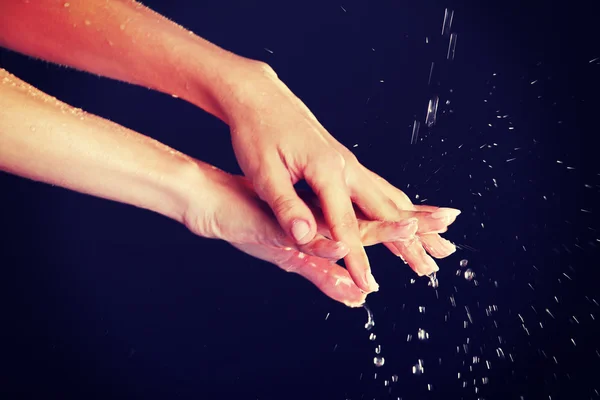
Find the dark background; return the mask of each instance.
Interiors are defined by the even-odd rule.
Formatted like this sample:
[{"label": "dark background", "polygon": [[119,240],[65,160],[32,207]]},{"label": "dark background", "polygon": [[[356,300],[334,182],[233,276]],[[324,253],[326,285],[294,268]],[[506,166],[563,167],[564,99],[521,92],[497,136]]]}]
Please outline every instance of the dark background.
[{"label": "dark background", "polygon": [[[375,314],[377,340],[369,342],[365,312],[335,304],[302,279],[240,253],[227,244],[195,237],[178,224],[151,212],[0,174],[1,271],[0,398],[89,399],[129,398],[144,399],[398,399],[442,398],[529,399],[599,399],[598,300],[600,173],[596,144],[600,81],[600,48],[593,2],[365,1],[329,1],[278,2],[224,1],[155,1],[144,3],[214,43],[245,56],[266,61],[336,137],[354,150],[361,161],[410,195],[415,202],[458,207],[464,211],[447,235],[461,250],[440,263],[438,293],[417,277],[381,245],[368,250],[381,290],[367,301]],[[0,50],[0,66],[61,100],[127,126],[228,171],[238,171],[226,125],[181,100]],[[440,35],[445,6],[455,10],[452,31],[458,34],[455,60],[445,60],[448,38]],[[427,102],[434,93],[440,96],[437,125],[428,131],[424,125]],[[471,282],[457,275],[459,259],[467,259],[476,276]],[[382,368],[373,366],[374,347],[379,344],[386,361]],[[418,143],[410,145],[413,119],[422,121]],[[413,375],[410,368],[422,358],[425,374]],[[418,327],[430,333],[429,341],[417,341]],[[432,60],[436,63],[431,86],[426,85]],[[399,382],[384,385],[396,373]]]}]

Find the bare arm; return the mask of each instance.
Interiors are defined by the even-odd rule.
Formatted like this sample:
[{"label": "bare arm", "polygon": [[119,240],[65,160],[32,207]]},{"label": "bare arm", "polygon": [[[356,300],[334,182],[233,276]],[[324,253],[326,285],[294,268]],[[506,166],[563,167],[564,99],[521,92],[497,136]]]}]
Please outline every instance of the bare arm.
[{"label": "bare arm", "polygon": [[129,204],[154,211],[183,223],[187,207],[186,186],[192,183],[200,185],[198,165],[190,158],[154,140],[106,120],[74,108],[38,90],[0,68],[0,170],[35,180],[57,185],[84,193]]},{"label": "bare arm", "polygon": [[227,117],[221,103],[229,88],[255,62],[233,54],[212,44],[139,3],[131,0],[0,0],[0,46],[32,56],[111,78],[150,88],[183,98],[227,122]]}]

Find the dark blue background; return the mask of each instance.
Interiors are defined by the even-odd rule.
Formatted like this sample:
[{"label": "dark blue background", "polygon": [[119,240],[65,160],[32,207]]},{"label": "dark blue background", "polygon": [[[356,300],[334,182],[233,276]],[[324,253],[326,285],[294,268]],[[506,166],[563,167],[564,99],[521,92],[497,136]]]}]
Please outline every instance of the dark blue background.
[{"label": "dark blue background", "polygon": [[[144,3],[211,41],[237,53],[268,62],[334,135],[355,151],[360,160],[420,202],[458,207],[464,212],[446,236],[462,246],[458,253],[441,262],[439,300],[424,278],[410,284],[415,275],[381,246],[368,250],[381,291],[368,299],[375,316],[377,341],[368,341],[365,312],[334,303],[300,278],[242,254],[225,243],[194,237],[182,226],[151,212],[0,174],[2,241],[2,312],[0,356],[0,393],[2,398],[95,399],[120,398],[353,399],[484,398],[488,399],[597,398],[599,372],[597,287],[600,170],[596,148],[600,64],[588,62],[600,55],[596,30],[599,14],[592,11],[592,2],[396,2],[347,0],[342,3],[327,1],[280,2],[270,1],[173,2],[156,0]],[[230,171],[238,171],[226,125],[181,100],[0,50],[0,66],[59,99],[148,135],[189,154]],[[447,39],[439,35],[445,6],[455,9],[453,31],[458,33],[455,61],[445,61]],[[428,132],[423,125],[427,101],[433,93],[440,96],[437,125]],[[455,275],[460,258],[466,258],[476,274],[477,285]],[[422,123],[419,143],[410,146],[411,124],[416,117]],[[381,344],[386,362],[379,370],[373,366],[374,345]],[[409,373],[417,359],[423,359],[426,369],[421,377]],[[416,329],[425,328],[432,337],[426,342],[416,341]],[[431,87],[427,83],[431,61],[437,62]],[[398,374],[400,382],[384,387],[392,374]],[[464,328],[467,306],[474,323]],[[499,346],[507,356],[503,361],[496,354]],[[473,355],[483,360],[473,365]],[[494,304],[498,311],[485,313]],[[469,341],[468,355],[462,346]]]}]

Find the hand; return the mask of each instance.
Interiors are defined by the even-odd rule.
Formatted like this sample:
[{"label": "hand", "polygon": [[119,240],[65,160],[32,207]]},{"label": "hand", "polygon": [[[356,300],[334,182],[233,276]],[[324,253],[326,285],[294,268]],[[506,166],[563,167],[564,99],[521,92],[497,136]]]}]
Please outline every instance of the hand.
[{"label": "hand", "polygon": [[[310,211],[316,216],[316,230],[315,239],[306,245],[297,245],[282,229],[269,207],[259,199],[247,178],[231,175],[201,162],[204,177],[202,185],[190,185],[189,203],[184,222],[190,230],[201,236],[226,240],[237,248],[253,256],[272,263],[289,272],[295,272],[309,280],[328,296],[349,306],[358,307],[365,302],[366,293],[360,290],[352,280],[347,270],[334,263],[347,254],[348,248],[326,238],[332,235],[325,223],[322,215],[316,207]],[[406,219],[397,222],[369,221],[357,220],[360,244],[367,246],[388,241],[400,242],[413,240],[420,221],[419,212],[406,212]],[[308,203],[313,203],[309,195],[301,194]],[[198,193],[194,193],[194,187],[198,188]]]},{"label": "hand", "polygon": [[[261,64],[259,68],[249,69],[240,82],[231,92],[234,100],[226,104],[234,149],[239,165],[261,199],[268,203],[284,231],[299,244],[309,243],[317,234],[317,224],[311,211],[294,190],[294,184],[303,179],[307,182],[318,197],[333,238],[348,245],[349,252],[345,260],[350,275],[358,287],[367,292],[376,290],[377,285],[371,273],[369,263],[360,239],[359,228],[353,204],[370,220],[400,221],[407,212],[420,212],[437,228],[432,232],[444,232],[461,211],[451,209],[415,207],[404,194],[361,165],[353,154],[326,131],[306,106],[281,82],[270,68]],[[455,250],[453,245],[436,234],[426,236],[422,231],[419,240],[403,243],[390,242],[386,244],[394,254],[400,256],[421,276],[438,270],[437,264],[425,253],[424,246],[436,257],[445,257]]]}]

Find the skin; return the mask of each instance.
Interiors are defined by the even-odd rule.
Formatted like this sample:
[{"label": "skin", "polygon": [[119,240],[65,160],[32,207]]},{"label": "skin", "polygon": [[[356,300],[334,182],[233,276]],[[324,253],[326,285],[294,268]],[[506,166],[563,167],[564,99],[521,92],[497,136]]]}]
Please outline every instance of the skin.
[{"label": "skin", "polygon": [[[219,207],[221,195],[240,185],[252,188],[252,200],[236,191],[228,194],[250,204],[261,199],[267,204],[280,230],[275,236],[277,246],[291,247],[300,253],[330,260],[343,255],[349,276],[356,287],[366,293],[378,290],[364,248],[359,216],[371,221],[399,222],[413,217],[418,219],[417,234],[408,238],[382,240],[395,255],[403,258],[420,276],[439,270],[436,264],[426,251],[439,259],[455,252],[454,245],[440,237],[460,212],[456,210],[414,206],[405,194],[360,164],[354,155],[325,130],[310,111],[285,85],[268,65],[235,55],[210,43],[136,2],[127,0],[82,0],[69,2],[52,0],[7,0],[0,3],[0,45],[33,56],[177,96],[218,117],[230,126],[233,148],[246,179],[243,184],[230,177],[159,143],[95,117],[85,115],[67,137],[58,116],[67,105],[55,106],[54,113],[31,114],[29,121],[40,121],[40,130],[45,126],[65,140],[67,147],[80,144],[89,157],[80,158],[46,143],[47,137],[28,133],[25,138],[14,137],[20,129],[28,129],[11,117],[17,109],[25,122],[26,107],[43,107],[26,94],[37,92],[11,76],[2,86],[6,94],[2,100],[13,112],[4,115],[1,124],[3,145],[0,162],[5,171],[156,211],[182,222],[199,235],[227,240],[251,254],[281,266],[290,262],[284,256],[263,253],[248,245],[253,240],[261,244],[267,240],[261,226],[241,229],[245,236],[229,238],[226,233],[235,231]],[[292,186],[301,179],[305,179],[316,195],[312,208]],[[210,205],[201,209],[187,196],[182,196],[179,186],[204,188],[197,195]],[[81,144],[77,141],[82,132],[102,131],[101,125],[114,134],[103,139],[96,135]],[[94,175],[74,176],[83,166],[106,181],[90,179]],[[28,157],[23,152],[40,143],[27,141],[43,141],[44,146]],[[305,271],[304,276],[315,283],[326,281]],[[143,152],[144,162],[131,156]],[[321,288],[327,294],[341,301],[341,297]],[[46,107],[57,100],[43,101]],[[131,185],[131,190],[124,190],[124,184]],[[132,149],[123,144],[129,140]]]},{"label": "skin", "polygon": [[[335,263],[350,251],[344,244],[329,240],[332,236],[319,207],[310,207],[316,218],[318,231],[314,240],[304,245],[298,245],[283,230],[271,210],[258,196],[247,178],[232,175],[186,155],[145,136],[104,119],[72,107],[36,89],[0,68],[0,170],[69,189],[151,210],[184,224],[194,233],[203,237],[225,240],[244,252],[272,263],[289,272],[295,272],[312,282],[328,296],[349,306],[360,306],[367,296],[351,279],[348,271]],[[425,213],[408,212],[403,220],[396,222],[359,220],[359,234],[362,245],[368,246],[388,241],[413,241],[419,225],[434,229],[445,228],[436,221],[429,221]],[[319,203],[311,194],[301,193],[308,205]]]}]

